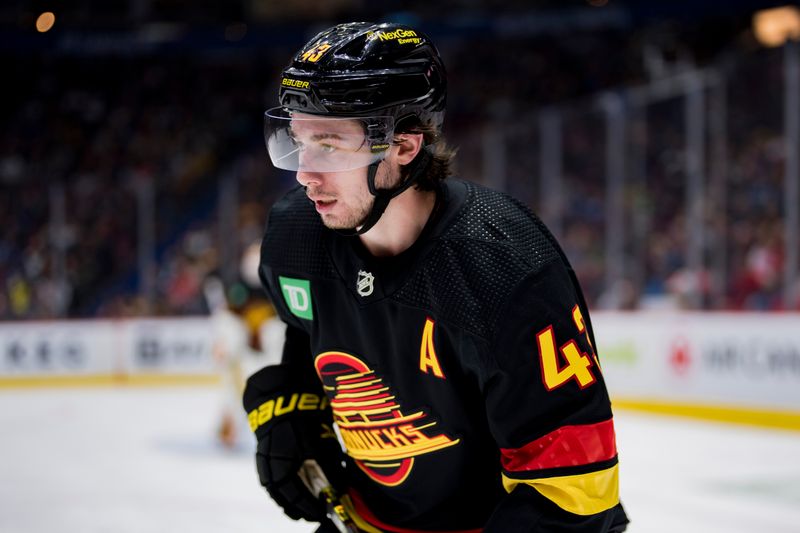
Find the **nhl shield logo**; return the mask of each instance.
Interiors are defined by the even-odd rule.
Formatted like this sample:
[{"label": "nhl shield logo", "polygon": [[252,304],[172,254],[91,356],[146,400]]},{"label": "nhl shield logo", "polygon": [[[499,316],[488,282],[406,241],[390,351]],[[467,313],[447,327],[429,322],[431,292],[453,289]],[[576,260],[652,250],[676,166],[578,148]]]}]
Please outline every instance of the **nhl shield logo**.
[{"label": "nhl shield logo", "polygon": [[374,276],[369,272],[361,270],[358,272],[357,287],[357,291],[360,296],[366,297],[372,294],[374,289]]}]

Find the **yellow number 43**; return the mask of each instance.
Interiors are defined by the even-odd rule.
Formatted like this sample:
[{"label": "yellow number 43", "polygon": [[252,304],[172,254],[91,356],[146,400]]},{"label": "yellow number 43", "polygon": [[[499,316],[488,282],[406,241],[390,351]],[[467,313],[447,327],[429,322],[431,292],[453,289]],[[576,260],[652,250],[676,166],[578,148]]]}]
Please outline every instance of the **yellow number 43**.
[{"label": "yellow number 43", "polygon": [[[575,380],[581,388],[588,387],[597,380],[590,369],[593,361],[587,354],[581,351],[576,341],[572,339],[557,350],[553,327],[552,324],[537,334],[537,341],[541,363],[542,376],[546,389],[550,391],[563,385],[571,379]],[[585,324],[578,305],[573,308],[572,316],[580,334],[585,333]],[[566,364],[562,365],[558,354]],[[593,362],[597,363],[596,356]]]},{"label": "yellow number 43", "polygon": [[331,44],[327,43],[323,43],[315,47],[304,52],[300,59],[302,61],[313,62],[317,62],[323,55],[327,50],[331,48]]}]

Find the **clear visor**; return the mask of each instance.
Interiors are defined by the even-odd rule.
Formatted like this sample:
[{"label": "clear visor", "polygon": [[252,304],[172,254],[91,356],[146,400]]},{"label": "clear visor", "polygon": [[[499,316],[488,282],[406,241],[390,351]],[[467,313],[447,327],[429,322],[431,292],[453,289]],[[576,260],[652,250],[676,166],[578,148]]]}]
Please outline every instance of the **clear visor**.
[{"label": "clear visor", "polygon": [[273,165],[277,168],[294,171],[323,172],[336,172],[363,168],[383,159],[391,145],[394,127],[393,118],[386,116],[362,117],[355,118],[319,116],[290,111],[283,108],[274,108],[265,112],[264,134],[269,155]]}]

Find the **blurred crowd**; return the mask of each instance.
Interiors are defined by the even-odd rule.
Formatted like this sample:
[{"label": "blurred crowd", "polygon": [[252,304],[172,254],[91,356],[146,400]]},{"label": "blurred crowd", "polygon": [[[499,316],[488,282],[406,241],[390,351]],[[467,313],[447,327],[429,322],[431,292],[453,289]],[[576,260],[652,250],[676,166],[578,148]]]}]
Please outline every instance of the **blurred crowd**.
[{"label": "blurred crowd", "polygon": [[[658,49],[659,62],[648,56],[648,37],[621,28],[561,35],[447,38],[437,41],[447,64],[450,86],[445,135],[459,150],[457,170],[466,179],[492,184],[498,180],[484,171],[498,145],[487,141],[487,132],[500,127],[505,133],[500,145],[507,161],[504,187],[537,210],[553,208],[539,183],[543,141],[537,113],[546,108],[563,114],[561,133],[563,190],[554,217],[560,238],[594,307],[624,309],[665,306],[708,309],[777,310],[800,305],[783,300],[783,167],[781,51],[730,45],[723,54]],[[270,167],[262,139],[262,111],[274,105],[278,74],[295,45],[258,51],[193,54],[7,54],[1,59],[15,87],[1,105],[0,170],[0,319],[195,314],[209,312],[202,285],[210,275],[233,279],[229,263],[261,235],[271,202],[292,184],[293,176]],[[727,76],[726,163],[721,181],[709,180],[704,204],[706,233],[702,270],[690,270],[687,256],[686,154],[682,96],[640,109],[627,128],[628,172],[619,204],[626,211],[622,275],[609,284],[604,245],[610,206],[605,194],[605,122],[592,103],[599,92],[637,85],[697,66],[698,56],[712,66],[719,62]]]},{"label": "blurred crowd", "polygon": [[[9,103],[0,140],[0,238],[0,275],[5,289],[0,300],[0,317],[39,318],[62,316],[193,313],[204,311],[199,295],[200,281],[218,267],[217,237],[209,223],[215,212],[219,178],[234,167],[245,174],[240,178],[269,185],[265,162],[259,153],[259,165],[242,164],[249,154],[260,151],[262,96],[274,67],[266,62],[194,61],[186,57],[58,57],[8,57],[4,61],[21,85],[19,99]],[[139,259],[142,234],[148,230],[142,219],[152,220],[152,255],[156,264],[154,298],[146,303],[140,295],[144,279]],[[251,214],[253,202],[260,206],[264,193],[258,190],[242,208],[243,223],[252,224],[252,218],[264,219],[264,210]]]}]

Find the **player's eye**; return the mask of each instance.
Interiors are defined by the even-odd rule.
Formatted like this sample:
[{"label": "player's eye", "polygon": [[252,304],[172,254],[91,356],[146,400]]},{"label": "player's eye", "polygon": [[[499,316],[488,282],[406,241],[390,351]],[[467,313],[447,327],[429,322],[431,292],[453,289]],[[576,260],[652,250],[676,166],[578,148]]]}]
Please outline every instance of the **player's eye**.
[{"label": "player's eye", "polygon": [[323,153],[329,154],[335,152],[338,148],[334,146],[329,144],[320,144],[320,151]]}]

